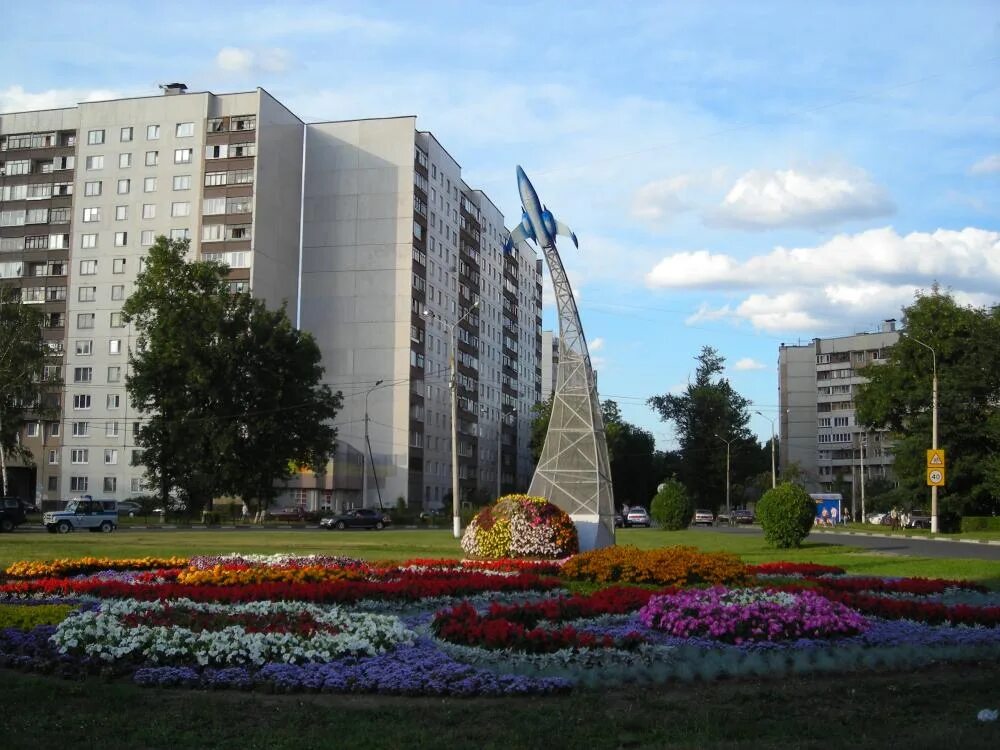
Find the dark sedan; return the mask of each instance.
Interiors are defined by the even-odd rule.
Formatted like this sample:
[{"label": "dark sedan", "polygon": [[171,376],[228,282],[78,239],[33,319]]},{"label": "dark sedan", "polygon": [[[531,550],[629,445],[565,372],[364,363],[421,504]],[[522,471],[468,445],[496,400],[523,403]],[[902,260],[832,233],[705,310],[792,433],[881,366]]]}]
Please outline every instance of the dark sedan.
[{"label": "dark sedan", "polygon": [[361,508],[346,511],[340,514],[330,517],[324,518],[319,522],[322,528],[342,530],[350,528],[383,529],[391,524],[391,518],[383,512],[375,509]]},{"label": "dark sedan", "polygon": [[755,520],[754,513],[747,509],[734,509],[730,515],[729,525],[746,524],[753,524]]}]

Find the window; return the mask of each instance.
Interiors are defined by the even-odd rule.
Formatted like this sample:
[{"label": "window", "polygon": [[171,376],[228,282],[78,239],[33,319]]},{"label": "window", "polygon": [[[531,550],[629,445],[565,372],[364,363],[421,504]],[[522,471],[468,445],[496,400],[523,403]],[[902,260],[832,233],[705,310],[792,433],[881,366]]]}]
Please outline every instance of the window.
[{"label": "window", "polygon": [[180,228],[176,229],[171,229],[169,235],[171,240],[184,240],[190,238],[190,230],[187,228]]},{"label": "window", "polygon": [[148,193],[156,191],[157,187],[157,177],[148,177],[144,179],[144,192]]},{"label": "window", "polygon": [[89,422],[85,421],[72,422],[72,433],[74,437],[89,437]]},{"label": "window", "polygon": [[128,205],[119,205],[115,207],[115,221],[123,221],[127,220],[128,216]]},{"label": "window", "polygon": [[120,131],[120,142],[131,142],[133,139],[133,127],[123,127]]},{"label": "window", "polygon": [[190,137],[194,135],[194,122],[176,123],[175,136],[178,137]]},{"label": "window", "polygon": [[73,382],[81,383],[86,382],[92,382],[92,367],[74,367],[74,377]]},{"label": "window", "polygon": [[227,184],[227,172],[207,172],[205,178],[205,186],[223,186]]},{"label": "window", "polygon": [[218,198],[206,198],[203,202],[203,215],[220,215],[225,213],[227,201],[223,196]]},{"label": "window", "polygon": [[105,426],[105,436],[114,438],[120,436],[120,423],[116,421],[108,421]]},{"label": "window", "polygon": [[37,422],[30,422],[25,424],[25,431],[26,437],[38,437],[40,430],[40,424]]},{"label": "window", "polygon": [[[48,465],[57,465],[59,462],[59,455],[58,451],[54,450],[48,450]],[[50,480],[56,478],[54,477],[50,477]]]},{"label": "window", "polygon": [[188,164],[192,162],[193,149],[189,148],[184,148],[182,149],[175,149],[174,154],[174,164]]},{"label": "window", "polygon": [[88,394],[74,394],[73,399],[73,406],[74,410],[85,410],[91,408],[91,396]]},{"label": "window", "polygon": [[177,191],[184,190],[189,190],[191,186],[191,175],[178,175],[173,177],[173,190]]},{"label": "window", "polygon": [[105,493],[112,494],[116,492],[117,488],[117,477],[103,477],[103,490]]},{"label": "window", "polygon": [[83,208],[82,221],[88,223],[100,221],[101,217],[101,211],[100,207]]},{"label": "window", "polygon": [[160,135],[160,129],[159,125],[148,125],[146,131],[146,140],[155,140],[159,139]]},{"label": "window", "polygon": [[102,181],[90,181],[85,183],[85,196],[93,197],[96,196],[100,196],[102,192]]},{"label": "window", "polygon": [[114,243],[116,247],[123,247],[127,246],[127,232],[115,232],[115,238]]},{"label": "window", "polygon": [[84,286],[79,288],[78,293],[78,300],[82,302],[93,302],[96,298],[96,286]]},{"label": "window", "polygon": [[107,394],[107,405],[106,403],[108,409],[116,409],[120,408],[121,402],[121,394]]},{"label": "window", "polygon": [[117,301],[124,299],[124,285],[113,285],[111,289],[111,299]]},{"label": "window", "polygon": [[99,130],[92,130],[88,131],[88,145],[102,145],[105,141],[105,131],[101,129]]},{"label": "window", "polygon": [[125,272],[125,268],[126,258],[113,258],[113,274],[121,274]]},{"label": "window", "polygon": [[221,224],[209,224],[203,226],[202,241],[207,242],[223,240],[225,235],[225,225]]},{"label": "window", "polygon": [[205,146],[205,159],[213,159],[228,158],[228,144],[214,144]]},{"label": "window", "polygon": [[111,312],[110,315],[110,328],[119,328],[124,327],[123,316],[122,312]]},{"label": "window", "polygon": [[244,116],[234,116],[231,121],[231,130],[236,131],[255,130],[256,117],[252,115],[248,115]]},{"label": "window", "polygon": [[118,463],[118,449],[104,449],[104,463],[107,465],[114,465]]},{"label": "window", "polygon": [[251,142],[241,143],[229,144],[228,154],[230,158],[250,157],[255,155],[255,143]]},{"label": "window", "polygon": [[80,245],[82,249],[93,249],[97,247],[97,241],[98,235],[95,233],[90,233],[86,234],[81,234],[80,239]]},{"label": "window", "polygon": [[145,166],[154,166],[158,165],[158,151],[147,151],[145,154]]},{"label": "window", "polygon": [[145,230],[141,232],[140,241],[140,245],[144,247],[150,246],[154,244],[154,232],[151,230]]},{"label": "window", "polygon": [[31,160],[17,160],[15,161],[5,161],[5,172],[7,176],[13,176],[31,174]]},{"label": "window", "polygon": [[88,489],[88,478],[79,476],[70,476],[70,486],[71,492],[86,492]]},{"label": "window", "polygon": [[119,179],[117,182],[117,194],[128,194],[130,191],[130,179]]},{"label": "window", "polygon": [[104,168],[104,159],[103,155],[87,156],[86,159],[86,170],[99,170]]},{"label": "window", "polygon": [[109,354],[116,355],[121,353],[121,339],[110,339],[109,342]]},{"label": "window", "polygon": [[248,197],[232,197],[227,199],[226,204],[226,213],[231,214],[244,213],[248,213],[251,211],[252,201],[252,197],[246,196]]},{"label": "window", "polygon": [[120,382],[121,376],[121,366],[109,366],[107,370],[107,383],[113,383]]},{"label": "window", "polygon": [[92,352],[93,340],[75,340],[75,352],[77,356],[89,356]]},{"label": "window", "polygon": [[171,206],[171,217],[185,217],[190,215],[190,202],[173,202]]},{"label": "window", "polygon": [[132,153],[121,153],[119,156],[119,168],[122,169],[130,168],[132,165]]},{"label": "window", "polygon": [[142,219],[151,219],[155,218],[156,214],[156,204],[142,204]]},{"label": "window", "polygon": [[[79,448],[71,450],[71,464],[87,464],[89,459],[89,449],[82,449]],[[77,425],[81,423],[73,423]]]},{"label": "window", "polygon": [[95,318],[95,313],[78,313],[77,318],[77,328],[84,330],[94,328]]}]

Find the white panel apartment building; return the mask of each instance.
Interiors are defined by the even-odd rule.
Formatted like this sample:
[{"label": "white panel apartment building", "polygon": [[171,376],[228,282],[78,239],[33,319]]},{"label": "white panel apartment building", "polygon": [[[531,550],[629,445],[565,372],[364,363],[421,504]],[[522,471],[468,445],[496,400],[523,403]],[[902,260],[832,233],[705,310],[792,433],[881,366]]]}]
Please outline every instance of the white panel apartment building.
[{"label": "white panel apartment building", "polygon": [[891,478],[893,458],[890,441],[886,432],[867,430],[857,423],[854,400],[859,385],[866,382],[865,369],[885,361],[886,351],[900,338],[893,321],[885,321],[880,332],[824,339],[818,338],[805,345],[781,345],[779,350],[780,458],[782,473],[793,463],[803,470],[813,488],[822,491],[835,491],[838,479],[850,483],[859,495],[863,446],[865,479]]},{"label": "white panel apartment building", "polygon": [[[460,412],[459,426],[463,495],[495,480],[496,434],[505,361],[513,388],[506,464],[511,487],[527,484],[527,425],[538,388],[537,357],[542,292],[535,258],[502,258],[503,217],[484,196],[463,184],[459,167],[429,134],[416,132],[414,117],[306,125],[263,90],[237,94],[185,93],[182,87],[168,87],[165,96],[87,103],[68,109],[0,115],[0,243],[0,277],[45,311],[54,364],[63,371],[62,420],[26,426],[24,438],[36,457],[37,471],[19,473],[20,492],[44,501],[82,493],[122,499],[141,491],[142,468],[131,466],[139,415],[131,412],[125,394],[127,355],[135,334],[121,322],[121,304],[130,295],[146,249],[159,234],[192,240],[192,256],[226,261],[233,289],[249,289],[275,306],[283,302],[320,344],[330,384],[345,394],[336,464],[321,476],[303,475],[294,480],[290,498],[310,509],[379,503],[375,480],[370,480],[367,500],[361,497],[359,463],[364,453],[365,396],[369,407],[369,433],[382,503],[392,505],[398,497],[429,506],[439,505],[450,484],[450,417],[447,375],[451,324],[478,298],[483,306],[459,326]],[[504,302],[508,297],[517,345],[514,359],[508,357],[500,335]],[[508,276],[516,292],[503,292]],[[424,307],[437,317],[425,321]]]}]

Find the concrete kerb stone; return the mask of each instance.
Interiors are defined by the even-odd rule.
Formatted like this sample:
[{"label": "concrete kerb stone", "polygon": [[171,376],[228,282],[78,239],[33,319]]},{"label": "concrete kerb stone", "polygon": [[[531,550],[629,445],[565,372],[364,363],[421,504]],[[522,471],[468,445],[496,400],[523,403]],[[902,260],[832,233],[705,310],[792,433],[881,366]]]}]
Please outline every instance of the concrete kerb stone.
[{"label": "concrete kerb stone", "polygon": [[916,536],[894,535],[874,532],[846,530],[842,531],[825,530],[815,530],[810,533],[819,534],[843,534],[864,536],[891,539],[902,539],[922,541],[932,541],[948,543],[983,544],[989,545],[1000,546],[1000,540],[972,539],[955,538],[955,539],[938,536]]}]

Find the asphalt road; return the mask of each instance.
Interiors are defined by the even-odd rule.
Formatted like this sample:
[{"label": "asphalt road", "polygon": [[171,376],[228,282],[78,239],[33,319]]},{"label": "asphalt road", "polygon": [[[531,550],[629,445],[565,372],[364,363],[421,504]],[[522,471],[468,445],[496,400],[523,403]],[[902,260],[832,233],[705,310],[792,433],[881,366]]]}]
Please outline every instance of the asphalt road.
[{"label": "asphalt road", "polygon": [[[893,536],[887,533],[866,534],[856,533],[846,533],[824,530],[810,532],[809,541],[857,547],[884,554],[932,558],[1000,560],[1000,545],[961,541],[941,538],[929,539],[915,537]],[[760,535],[763,531],[757,526],[692,527],[717,532],[747,535]]]}]

